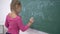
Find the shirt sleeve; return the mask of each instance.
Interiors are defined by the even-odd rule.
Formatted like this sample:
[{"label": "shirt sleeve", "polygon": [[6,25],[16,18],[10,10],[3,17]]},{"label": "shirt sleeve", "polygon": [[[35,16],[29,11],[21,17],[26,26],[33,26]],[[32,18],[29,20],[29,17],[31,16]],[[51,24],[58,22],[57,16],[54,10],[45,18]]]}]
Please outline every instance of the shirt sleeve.
[{"label": "shirt sleeve", "polygon": [[9,26],[8,21],[6,16],[5,26],[8,28]]},{"label": "shirt sleeve", "polygon": [[18,25],[19,29],[23,31],[24,32],[25,31],[30,27],[28,25],[24,25],[21,17],[20,17],[18,21]]}]

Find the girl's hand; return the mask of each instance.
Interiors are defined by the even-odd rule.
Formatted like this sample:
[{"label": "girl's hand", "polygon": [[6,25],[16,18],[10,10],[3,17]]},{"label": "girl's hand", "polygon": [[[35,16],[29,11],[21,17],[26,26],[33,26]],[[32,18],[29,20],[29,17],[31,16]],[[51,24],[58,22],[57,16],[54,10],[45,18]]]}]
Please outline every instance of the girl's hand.
[{"label": "girl's hand", "polygon": [[31,17],[30,19],[30,23],[33,23],[34,21],[34,17]]},{"label": "girl's hand", "polygon": [[32,26],[30,25],[34,22],[34,18],[32,17],[31,17],[27,25],[30,26]]}]

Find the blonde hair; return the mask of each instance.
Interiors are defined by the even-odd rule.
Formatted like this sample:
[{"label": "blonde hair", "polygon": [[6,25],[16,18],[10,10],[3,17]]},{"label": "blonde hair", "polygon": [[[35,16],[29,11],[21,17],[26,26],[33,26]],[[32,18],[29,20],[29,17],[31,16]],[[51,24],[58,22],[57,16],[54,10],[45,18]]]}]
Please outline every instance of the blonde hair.
[{"label": "blonde hair", "polygon": [[17,5],[21,7],[21,2],[20,2],[17,0],[12,0],[11,5],[10,4],[11,11],[14,10],[16,11],[16,5]]}]

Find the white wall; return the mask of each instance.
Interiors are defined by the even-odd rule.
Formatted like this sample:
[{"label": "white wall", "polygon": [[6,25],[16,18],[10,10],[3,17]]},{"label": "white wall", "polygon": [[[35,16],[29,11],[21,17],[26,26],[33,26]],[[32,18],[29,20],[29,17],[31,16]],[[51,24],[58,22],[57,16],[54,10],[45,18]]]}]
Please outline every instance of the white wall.
[{"label": "white wall", "polygon": [[[0,0],[0,25],[4,25],[6,15],[10,12],[10,4],[11,0]],[[20,31],[21,34],[49,34],[41,31],[40,31],[29,28],[28,30],[24,32]],[[5,33],[7,31],[6,27],[5,29]]]},{"label": "white wall", "polygon": [[5,16],[6,16],[9,11],[10,13],[10,6],[9,8],[10,4],[10,1],[12,0],[0,0],[0,25],[3,25],[5,20]]}]

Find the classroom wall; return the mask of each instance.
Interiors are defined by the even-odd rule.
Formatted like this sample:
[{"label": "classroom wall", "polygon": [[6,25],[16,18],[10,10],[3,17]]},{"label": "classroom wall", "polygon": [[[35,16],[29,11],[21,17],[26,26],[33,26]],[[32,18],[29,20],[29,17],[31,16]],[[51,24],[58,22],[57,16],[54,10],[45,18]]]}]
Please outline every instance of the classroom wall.
[{"label": "classroom wall", "polygon": [[5,20],[6,15],[10,12],[10,6],[9,8],[10,4],[10,1],[12,0],[0,0],[0,25],[3,25]]},{"label": "classroom wall", "polygon": [[[6,16],[10,11],[10,4],[11,0],[0,0],[0,25],[4,25],[5,20]],[[29,28],[28,30],[24,32],[20,31],[21,34],[48,34],[48,33],[36,30]],[[8,30],[6,29],[8,28],[4,27],[4,33]],[[1,32],[1,31],[0,30],[0,32]]]}]

